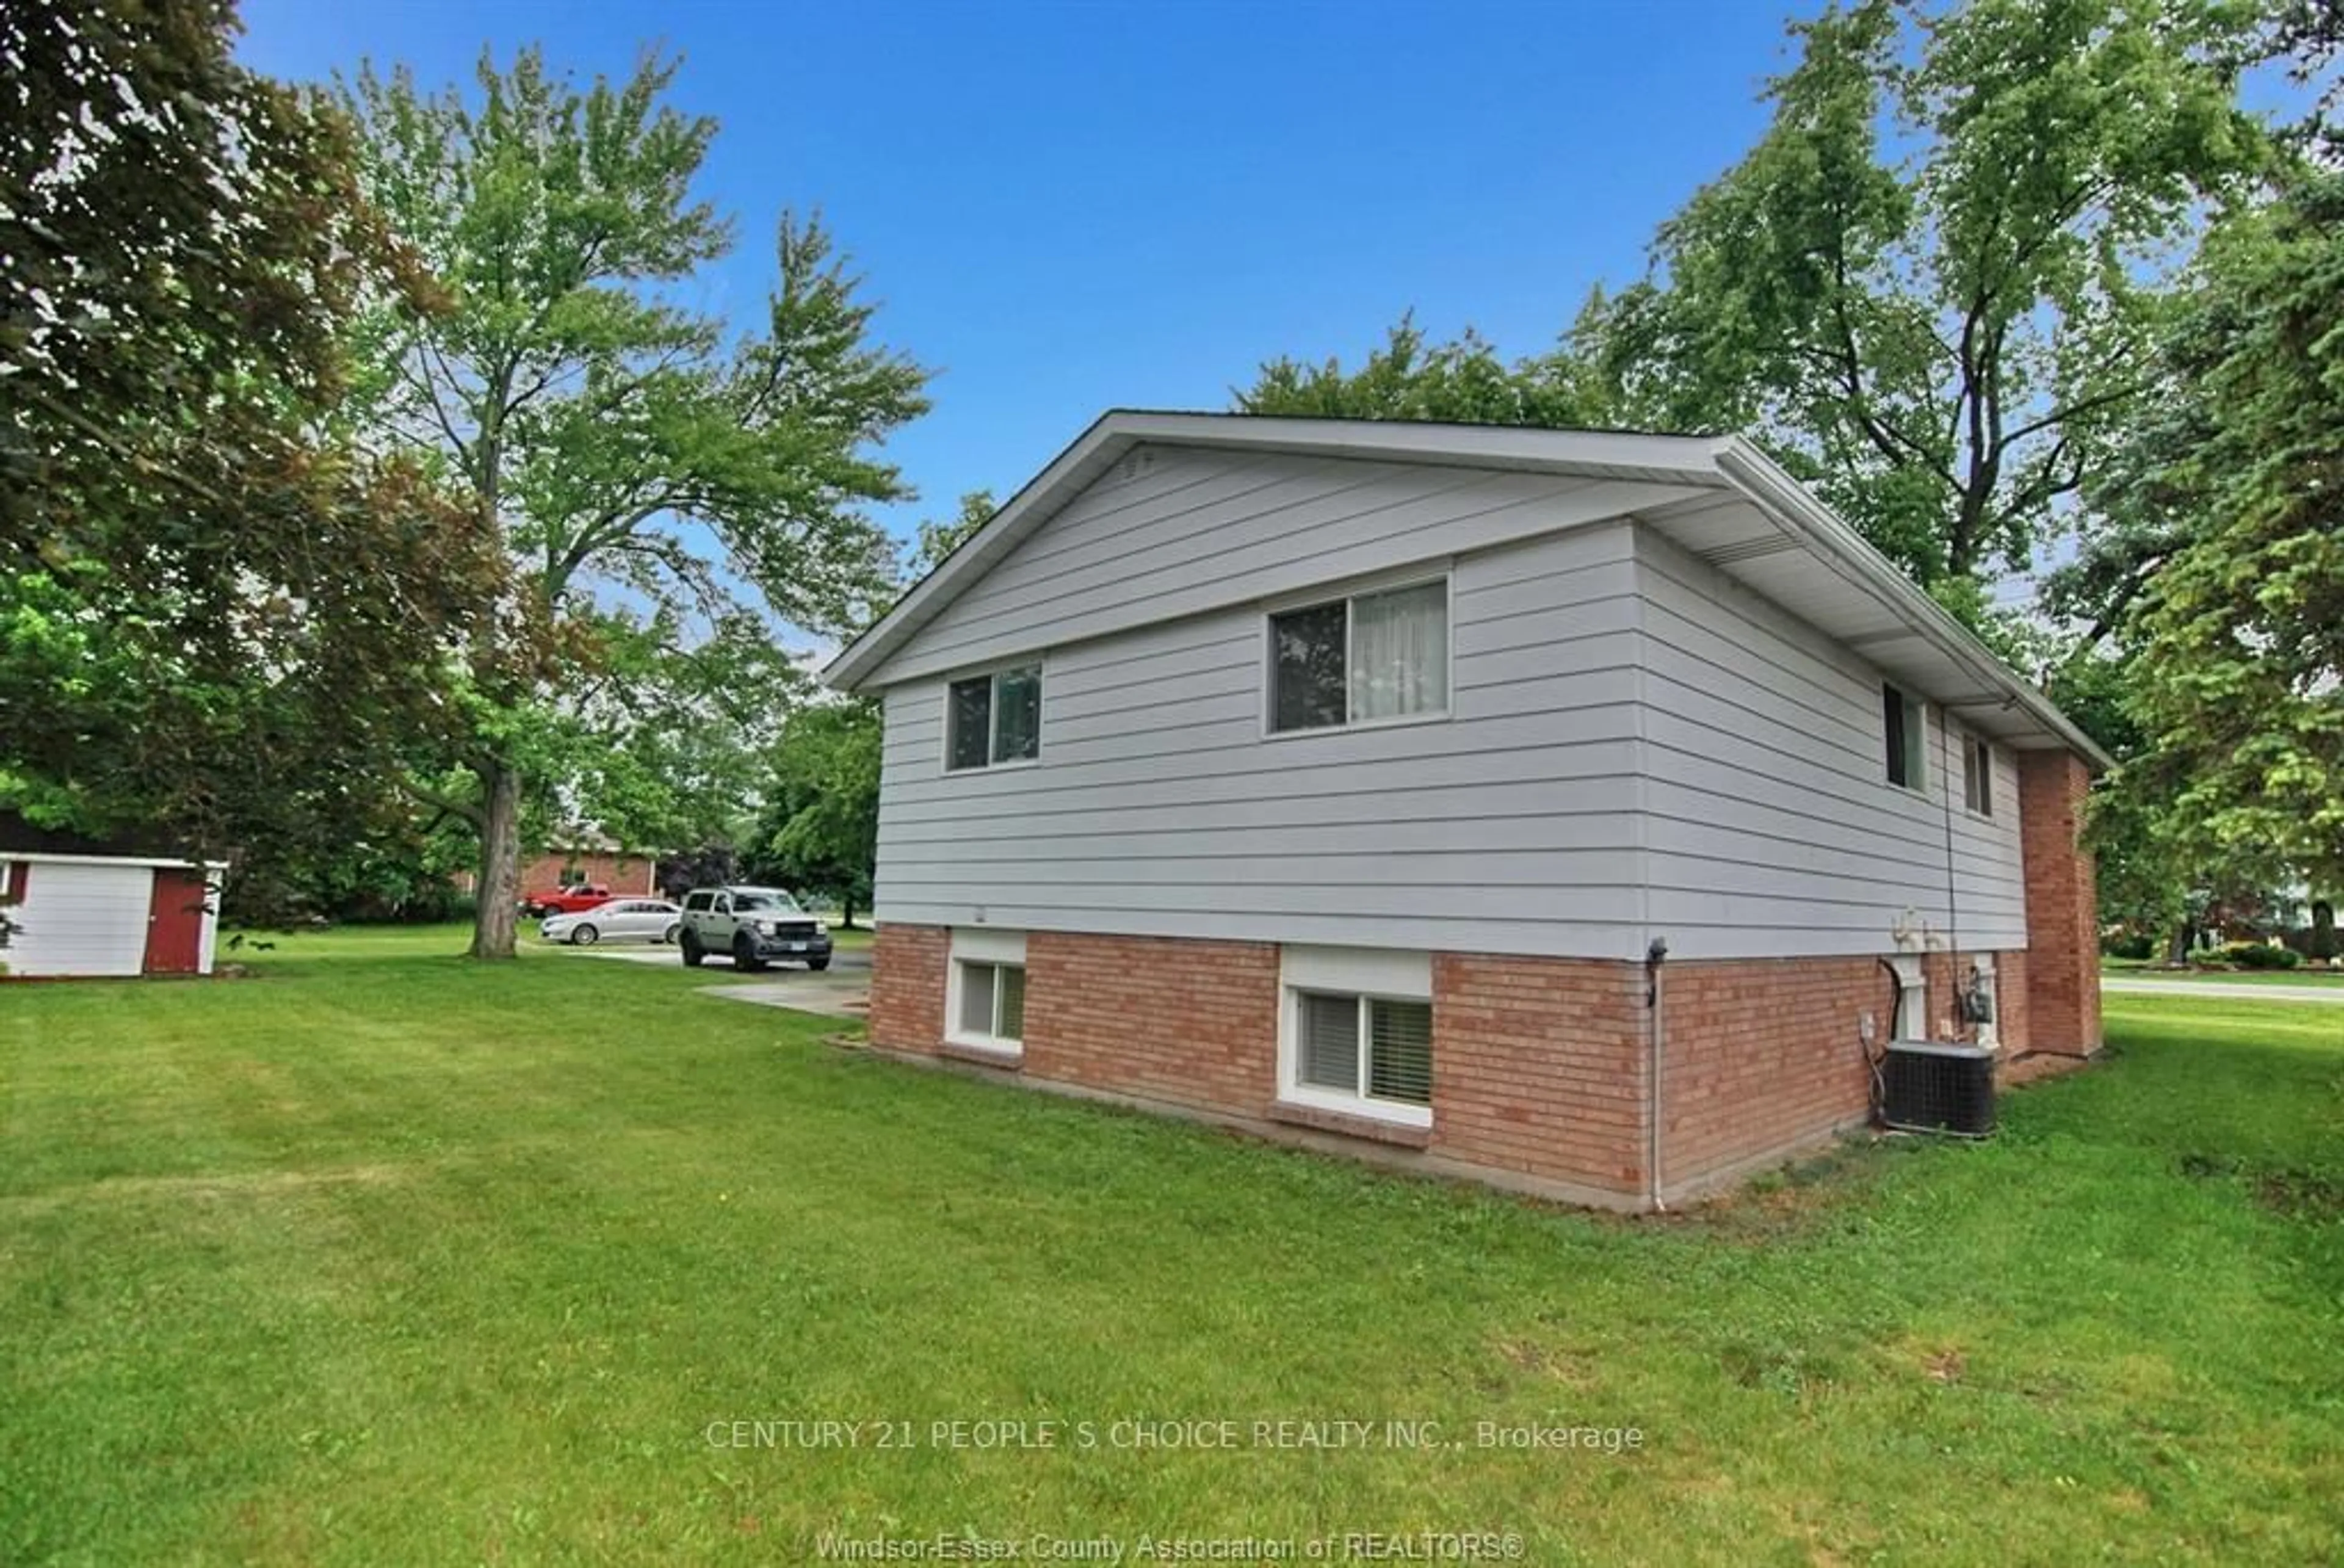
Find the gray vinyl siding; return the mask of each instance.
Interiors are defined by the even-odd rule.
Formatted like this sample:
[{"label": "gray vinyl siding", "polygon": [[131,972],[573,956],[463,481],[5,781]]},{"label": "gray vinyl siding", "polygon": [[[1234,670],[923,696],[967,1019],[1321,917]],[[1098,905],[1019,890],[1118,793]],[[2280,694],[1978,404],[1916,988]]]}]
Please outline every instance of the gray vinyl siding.
[{"label": "gray vinyl siding", "polygon": [[1992,818],[1974,815],[1963,804],[1959,722],[1928,706],[1925,789],[1916,792],[1886,782],[1879,674],[1858,656],[1655,535],[1638,532],[1646,711],[1645,798],[1651,921],[1679,957],[1715,957],[1869,953],[1886,949],[1891,925],[1907,907],[1964,949],[2024,947],[2026,932],[2015,758],[1996,748]]},{"label": "gray vinyl siding", "polygon": [[[1970,948],[2025,946],[2013,759],[1997,753],[1995,817],[1980,822],[1962,807],[1959,753],[1932,708],[1927,796],[1884,782],[1878,678],[1858,657],[1623,516],[1692,493],[1675,487],[1359,461],[1144,449],[1020,543],[912,638],[882,670],[886,717],[876,907],[891,922],[1637,959],[1655,935],[1681,959],[1880,952],[1905,907]],[[1288,735],[1266,733],[1266,606],[1359,582],[1446,571],[1450,579],[1451,710],[1441,719]],[[1044,664],[1040,757],[1028,764],[948,774],[943,769],[945,688],[952,676],[1038,656]]]},{"label": "gray vinyl siding", "polygon": [[1312,589],[1339,578],[1363,575],[1509,543],[1699,493],[1688,488],[1593,479],[1279,455],[1237,457],[1211,450],[1143,447],[1073,501],[919,631],[887,663],[888,683],[947,673],[1042,648],[1057,648]]},{"label": "gray vinyl siding", "polygon": [[[1454,560],[1450,714],[1417,723],[1266,736],[1264,612],[1254,602],[1049,649],[1045,663],[1042,757],[1031,765],[945,775],[941,767],[944,679],[915,679],[888,688],[877,905],[891,921],[1405,947],[1632,956],[1638,948],[1634,567],[1630,527],[1615,521]],[[1418,548],[1444,543],[1437,529]]]}]

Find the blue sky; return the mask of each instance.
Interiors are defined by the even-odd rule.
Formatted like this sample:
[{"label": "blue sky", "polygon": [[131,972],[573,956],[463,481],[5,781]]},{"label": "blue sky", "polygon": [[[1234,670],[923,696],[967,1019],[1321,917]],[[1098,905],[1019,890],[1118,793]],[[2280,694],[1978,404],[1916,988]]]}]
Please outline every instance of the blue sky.
[{"label": "blue sky", "polygon": [[741,248],[707,277],[705,306],[753,319],[773,271],[769,239],[780,211],[817,207],[868,278],[886,338],[936,370],[934,410],[889,448],[924,499],[887,515],[892,527],[949,511],[965,490],[1012,491],[1106,406],[1223,408],[1265,358],[1358,356],[1406,309],[1442,336],[1470,322],[1514,355],[1541,349],[1567,323],[1590,284],[1637,277],[1652,228],[1756,138],[1761,80],[1784,65],[1783,7],[1769,0],[1528,0],[1520,4],[959,4],[604,3],[246,0],[243,58],[271,76],[318,80],[363,58],[409,63],[426,84],[467,79],[483,44],[503,55],[532,39],[580,75],[622,74],[654,42],[684,56],[673,100],[722,121],[702,188],[742,221]]}]

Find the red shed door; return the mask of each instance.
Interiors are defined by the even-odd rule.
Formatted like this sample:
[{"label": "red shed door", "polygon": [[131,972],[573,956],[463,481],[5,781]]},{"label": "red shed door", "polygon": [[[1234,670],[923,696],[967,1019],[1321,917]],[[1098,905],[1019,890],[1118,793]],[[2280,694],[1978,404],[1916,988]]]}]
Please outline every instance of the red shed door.
[{"label": "red shed door", "polygon": [[199,970],[203,926],[207,894],[201,874],[188,869],[158,868],[154,872],[144,970],[147,974],[195,974]]}]

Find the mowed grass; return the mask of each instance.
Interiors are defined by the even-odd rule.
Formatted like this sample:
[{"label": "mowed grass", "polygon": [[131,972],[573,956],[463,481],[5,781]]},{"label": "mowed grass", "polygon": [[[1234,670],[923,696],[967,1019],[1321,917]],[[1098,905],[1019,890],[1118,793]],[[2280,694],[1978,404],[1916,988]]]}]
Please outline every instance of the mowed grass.
[{"label": "mowed grass", "polygon": [[[697,996],[717,975],[551,955],[495,968],[434,956],[426,937],[334,933],[286,944],[244,982],[21,986],[0,991],[0,1563],[804,1563],[823,1534],[919,1536],[1308,1539],[1339,1532],[1512,1531],[1531,1563],[2333,1563],[2344,1554],[2344,1016],[2313,1006],[2112,996],[2110,1065],[2011,1097],[1996,1140],[1864,1147],[1723,1208],[1653,1222],[1567,1212],[875,1058],[823,1043],[835,1023]],[[1435,1447],[1256,1448],[1254,1421],[1440,1421]],[[906,1447],[733,1447],[721,1422],[780,1419],[911,1422]],[[1480,1422],[1638,1429],[1634,1452],[1480,1447]],[[1115,1421],[1237,1421],[1235,1449],[1119,1447]],[[951,1447],[935,1421],[1063,1422],[1051,1450]]]}]

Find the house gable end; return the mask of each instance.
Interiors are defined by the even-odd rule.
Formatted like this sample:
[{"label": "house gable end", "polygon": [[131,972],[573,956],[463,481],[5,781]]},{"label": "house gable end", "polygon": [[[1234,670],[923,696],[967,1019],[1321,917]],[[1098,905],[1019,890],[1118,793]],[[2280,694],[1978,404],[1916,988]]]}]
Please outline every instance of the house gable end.
[{"label": "house gable end", "polygon": [[1608,478],[1137,442],[1056,511],[998,550],[862,683],[894,683],[1269,599],[1582,526],[1700,493],[1692,487]]}]

